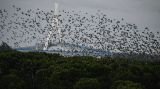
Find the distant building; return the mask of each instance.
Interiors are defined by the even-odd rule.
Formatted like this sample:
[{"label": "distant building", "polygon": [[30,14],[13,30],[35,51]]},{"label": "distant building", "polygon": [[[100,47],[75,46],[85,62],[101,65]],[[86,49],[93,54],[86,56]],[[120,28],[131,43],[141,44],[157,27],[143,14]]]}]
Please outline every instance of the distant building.
[{"label": "distant building", "polygon": [[44,43],[36,43],[35,48],[36,51],[43,51],[43,49],[45,45]]}]

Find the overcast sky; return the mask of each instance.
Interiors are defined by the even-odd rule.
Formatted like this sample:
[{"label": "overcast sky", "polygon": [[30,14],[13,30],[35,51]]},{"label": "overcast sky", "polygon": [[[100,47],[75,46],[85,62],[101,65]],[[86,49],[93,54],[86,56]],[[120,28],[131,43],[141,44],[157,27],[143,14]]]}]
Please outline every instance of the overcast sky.
[{"label": "overcast sky", "polygon": [[70,10],[71,9],[75,10],[90,11],[95,11],[100,10],[104,12],[109,16],[115,18],[125,18],[126,22],[134,23],[138,25],[139,26],[146,27],[146,26],[155,31],[160,31],[160,0],[0,0],[0,8],[10,9],[12,5],[15,5],[22,8],[31,8],[36,9],[34,8],[39,8],[43,9],[48,10],[54,9],[54,2],[58,2],[60,6],[60,9],[66,9]]}]

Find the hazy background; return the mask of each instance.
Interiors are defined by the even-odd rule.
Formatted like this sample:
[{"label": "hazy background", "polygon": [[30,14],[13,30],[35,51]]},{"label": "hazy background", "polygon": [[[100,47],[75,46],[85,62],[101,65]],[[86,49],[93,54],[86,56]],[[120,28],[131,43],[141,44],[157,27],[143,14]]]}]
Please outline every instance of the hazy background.
[{"label": "hazy background", "polygon": [[90,12],[90,11],[94,12],[95,11],[100,10],[107,14],[109,17],[118,18],[122,18],[122,17],[127,21],[125,22],[133,23],[137,24],[140,27],[149,27],[151,30],[156,31],[160,31],[160,0],[0,0],[0,8],[3,9],[8,9],[8,10],[13,6],[11,5],[15,5],[24,9],[34,9],[39,8],[45,10],[49,10],[54,9],[54,2],[58,2],[60,7],[60,9],[73,10],[78,10]]}]

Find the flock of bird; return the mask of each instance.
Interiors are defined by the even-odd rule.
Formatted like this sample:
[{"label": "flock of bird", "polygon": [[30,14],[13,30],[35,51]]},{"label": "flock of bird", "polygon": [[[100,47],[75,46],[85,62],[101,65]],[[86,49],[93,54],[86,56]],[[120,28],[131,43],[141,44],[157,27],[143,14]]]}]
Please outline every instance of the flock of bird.
[{"label": "flock of bird", "polygon": [[[144,53],[148,54],[159,55],[160,53],[160,33],[158,32],[153,32],[148,28],[139,28],[134,24],[132,24],[125,22],[124,18],[123,18],[119,20],[110,18],[105,14],[101,11],[97,11],[95,14],[91,14],[86,12],[80,11],[70,11],[63,10],[59,11],[58,19],[58,23],[59,23],[58,27],[61,31],[61,36],[63,44],[64,43],[69,43],[77,45],[87,46],[87,47],[95,49],[99,49],[113,52],[134,53]],[[52,25],[54,17],[54,11],[46,11],[38,9],[32,10],[34,9],[24,10],[15,6],[12,6],[13,12],[12,10],[10,14],[7,10],[3,9],[0,9],[0,40],[5,42],[7,43],[14,48],[26,46],[29,46],[33,44],[40,43],[44,43],[46,40],[48,32],[52,29],[53,33],[50,40],[51,43],[58,41],[58,33]],[[76,50],[76,47],[75,49],[72,50]]]}]

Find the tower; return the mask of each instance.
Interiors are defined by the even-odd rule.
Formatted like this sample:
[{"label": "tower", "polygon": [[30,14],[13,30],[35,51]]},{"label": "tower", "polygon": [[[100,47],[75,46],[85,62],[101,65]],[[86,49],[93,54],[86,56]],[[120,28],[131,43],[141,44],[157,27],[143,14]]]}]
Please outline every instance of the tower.
[{"label": "tower", "polygon": [[[52,30],[50,31],[49,32],[47,36],[47,37],[43,50],[47,50],[48,49],[49,41],[53,32],[53,30],[58,31],[59,44],[60,42],[61,44],[61,30],[59,29],[59,25],[58,21],[59,23],[58,16],[59,16],[58,3],[55,3],[54,6],[54,12],[53,21],[51,25],[52,25]],[[53,28],[54,27],[56,28]]]}]

